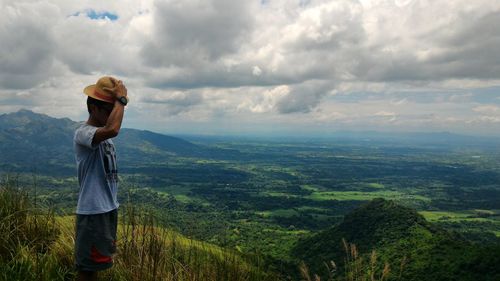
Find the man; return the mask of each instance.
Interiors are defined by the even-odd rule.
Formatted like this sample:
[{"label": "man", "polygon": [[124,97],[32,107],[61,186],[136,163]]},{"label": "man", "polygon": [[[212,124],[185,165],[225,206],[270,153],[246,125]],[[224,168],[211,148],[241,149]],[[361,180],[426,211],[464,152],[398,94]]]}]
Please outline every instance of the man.
[{"label": "man", "polygon": [[117,199],[117,169],[115,149],[111,138],[116,137],[120,130],[124,113],[124,108],[128,101],[127,90],[122,81],[109,77],[101,77],[96,84],[85,87],[84,92],[87,96],[87,107],[89,114],[88,120],[77,128],[74,135],[74,145],[79,185],[80,186],[76,214],[75,265],[78,271],[78,280],[97,280],[97,272],[111,267],[113,262],[112,256],[116,251],[117,210],[119,206]]}]

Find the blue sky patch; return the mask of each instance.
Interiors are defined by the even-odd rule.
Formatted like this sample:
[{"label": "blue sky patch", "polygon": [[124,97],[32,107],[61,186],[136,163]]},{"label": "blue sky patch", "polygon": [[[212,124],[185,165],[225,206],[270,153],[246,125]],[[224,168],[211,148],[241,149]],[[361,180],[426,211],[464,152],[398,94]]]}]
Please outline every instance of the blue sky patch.
[{"label": "blue sky patch", "polygon": [[118,16],[119,15],[104,11],[102,12],[96,12],[96,11],[92,9],[88,9],[83,12],[77,12],[72,15],[75,16],[79,16],[80,14],[84,14],[89,18],[95,20],[104,19],[108,19],[112,21],[114,21],[118,19]]}]

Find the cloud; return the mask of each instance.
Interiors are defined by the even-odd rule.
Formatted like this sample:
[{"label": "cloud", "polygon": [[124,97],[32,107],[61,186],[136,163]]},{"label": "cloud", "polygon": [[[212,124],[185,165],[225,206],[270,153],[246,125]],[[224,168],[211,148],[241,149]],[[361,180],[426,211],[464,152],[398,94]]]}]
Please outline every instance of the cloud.
[{"label": "cloud", "polygon": [[17,3],[9,4],[1,2],[2,15],[0,22],[0,68],[0,84],[2,88],[11,89],[28,89],[50,77],[54,58],[54,51],[56,43],[54,40],[54,35],[51,29],[46,29],[47,25],[51,25],[54,17],[58,15],[58,10],[56,6],[45,2],[37,3]]},{"label": "cloud", "polygon": [[255,99],[248,98],[241,102],[238,106],[238,110],[242,111],[247,110],[253,113],[263,113],[270,112],[274,111],[277,103],[284,97],[290,93],[290,87],[286,85],[281,85],[264,91],[259,94],[254,95]]},{"label": "cloud", "polygon": [[397,119],[397,115],[393,112],[383,111],[379,111],[372,115],[377,118],[381,118],[390,122],[395,122]]},{"label": "cloud", "polygon": [[397,115],[393,112],[383,111],[379,111],[375,113],[374,116],[390,117]]},{"label": "cloud", "polygon": [[249,1],[212,0],[208,1],[189,0],[187,1],[156,1],[155,6],[153,35],[142,49],[142,55],[146,64],[157,67],[162,66],[168,67],[172,65],[181,66],[192,66],[196,67],[202,64],[215,61],[223,56],[237,52],[247,32],[251,31],[251,26],[253,21]]},{"label": "cloud", "polygon": [[304,113],[308,113],[318,105],[323,97],[332,89],[332,85],[328,83],[321,82],[315,81],[310,82],[292,86],[290,91],[278,99],[275,105],[275,107],[279,113],[283,113],[285,114],[299,112]]},{"label": "cloud", "polygon": [[121,75],[130,75],[137,72],[138,66],[136,59],[134,59],[134,52],[126,46],[130,44],[127,39],[123,34],[123,27],[114,21],[111,21],[105,18],[97,20],[90,19],[87,15],[83,14],[77,16],[66,17],[63,24],[59,24],[53,28],[57,42],[56,51],[56,55],[57,59],[69,67],[72,72],[79,74],[108,73],[112,73],[116,76]]},{"label": "cloud", "polygon": [[[63,114],[76,118],[86,117],[81,90],[87,85],[95,82],[100,75],[114,75],[125,81],[132,99],[129,109],[131,124],[161,128],[169,120],[179,121],[179,128],[218,128],[222,120],[250,128],[276,124],[312,128],[319,122],[324,126],[344,126],[348,128],[432,128],[462,130],[460,123],[469,131],[490,131],[498,115],[500,80],[500,53],[496,51],[500,41],[500,2],[487,0],[469,1],[374,0],[344,1],[321,0],[307,1],[152,0],[97,1],[29,0],[12,1],[2,0],[0,4],[3,14],[0,20],[0,110],[26,107],[59,116]],[[196,127],[196,121],[206,125]]]},{"label": "cloud", "polygon": [[[498,64],[500,56],[493,51],[499,42],[500,31],[491,27],[499,23],[500,4],[484,1],[468,8],[464,7],[465,1],[443,2],[436,1],[429,5],[422,1],[413,1],[406,9],[398,9],[389,5],[370,7],[370,11],[365,10],[364,15],[367,38],[363,47],[359,52],[360,58],[358,66],[353,71],[355,76],[361,79],[373,81],[396,81],[400,80],[409,81],[436,81],[450,79],[476,78],[481,79],[494,79],[498,69]],[[442,15],[443,10],[447,11],[446,15]]]},{"label": "cloud", "polygon": [[257,66],[254,66],[252,72],[253,75],[256,76],[260,76],[262,74],[262,70]]},{"label": "cloud", "polygon": [[499,114],[500,112],[500,107],[496,105],[481,105],[483,106],[478,106],[473,108],[473,111],[481,113],[490,114]]},{"label": "cloud", "polygon": [[145,97],[144,97],[139,101],[146,103],[161,105],[165,108],[164,113],[171,115],[176,115],[182,112],[188,111],[194,106],[203,103],[203,97],[201,93],[192,91],[170,91],[168,92],[163,92]]},{"label": "cloud", "polygon": [[254,89],[254,93],[250,94],[247,94],[247,98],[240,102],[238,106],[238,110],[248,110],[254,113],[270,113],[270,112],[282,114],[303,113],[309,113],[318,106],[325,95],[329,94],[333,86],[331,84],[320,81],[311,81],[307,83],[296,85],[282,85],[274,87],[269,87],[258,90]]},{"label": "cloud", "polygon": [[[157,3],[157,10],[154,15],[155,27],[151,40],[147,41],[143,47],[141,53],[146,63],[154,69],[147,82],[151,87],[164,88],[228,87],[249,86],[276,86],[284,84],[296,84],[318,79],[335,80],[337,75],[346,75],[341,60],[343,47],[357,43],[363,35],[361,24],[355,15],[360,12],[356,4],[329,2],[314,6],[290,6],[293,12],[274,5],[249,5],[249,1],[235,2],[228,6],[224,1],[210,1],[202,5],[195,1],[188,1],[181,4]],[[179,12],[186,8],[188,12]],[[196,9],[189,9],[196,4]]]}]

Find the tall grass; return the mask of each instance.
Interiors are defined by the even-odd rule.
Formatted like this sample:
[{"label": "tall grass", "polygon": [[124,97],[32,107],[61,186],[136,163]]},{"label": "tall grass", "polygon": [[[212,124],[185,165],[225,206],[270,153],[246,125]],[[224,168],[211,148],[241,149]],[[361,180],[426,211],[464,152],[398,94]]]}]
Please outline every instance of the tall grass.
[{"label": "tall grass", "polygon": [[[120,208],[120,222],[118,232],[118,251],[114,259],[114,266],[110,269],[99,273],[99,280],[122,281],[158,281],[166,280],[179,281],[269,281],[280,280],[274,275],[266,272],[258,261],[253,258],[243,256],[237,252],[221,248],[210,244],[188,239],[177,233],[158,226],[155,218],[146,210],[135,207],[131,204],[126,204]],[[76,273],[74,269],[74,216],[58,217],[49,208],[36,207],[28,192],[17,185],[15,181],[7,180],[0,183],[0,281],[34,280],[45,281],[74,280]]]},{"label": "tall grass", "polygon": [[54,212],[48,208],[40,208],[33,204],[34,200],[31,200],[27,191],[19,187],[15,178],[5,178],[0,185],[0,280],[68,280],[60,277],[68,275],[70,270],[59,266],[56,262],[56,257],[49,255],[50,247],[59,236],[59,230],[56,224]]},{"label": "tall grass", "polygon": [[114,267],[105,274],[107,280],[139,280],[144,281],[163,280],[167,281],[174,280],[226,280],[236,281],[279,280],[274,276],[267,273],[254,261],[233,251],[202,242],[186,238],[175,232],[158,226],[155,218],[146,210],[139,209],[128,203],[121,211],[121,222],[119,232],[118,253]]},{"label": "tall grass", "polygon": [[[391,272],[390,266],[386,261],[381,268],[378,264],[377,252],[373,249],[370,255],[368,262],[360,255],[355,244],[349,243],[344,239],[342,239],[345,254],[343,270],[343,274],[340,274],[337,270],[337,266],[334,261],[330,261],[330,263],[324,263],[324,264],[328,270],[329,275],[325,281],[334,281],[338,280],[347,281],[383,281],[388,279]],[[316,274],[311,274],[306,264],[302,262],[300,266],[300,273],[304,281],[321,281],[321,277]],[[406,264],[406,257],[404,257],[401,262],[396,280],[400,280],[403,271]]]}]

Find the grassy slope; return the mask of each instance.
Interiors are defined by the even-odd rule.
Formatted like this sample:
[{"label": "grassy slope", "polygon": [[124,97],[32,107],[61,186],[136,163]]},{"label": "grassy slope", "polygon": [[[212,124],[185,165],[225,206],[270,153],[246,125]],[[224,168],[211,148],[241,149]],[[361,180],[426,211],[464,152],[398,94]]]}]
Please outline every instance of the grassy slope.
[{"label": "grassy slope", "polygon": [[[153,218],[147,214],[126,206],[121,208],[120,224],[118,234],[118,250],[113,268],[101,273],[103,280],[187,280],[229,280],[279,280],[275,277],[263,271],[257,261],[242,256],[237,253],[210,244],[189,239],[175,232],[156,226]],[[50,210],[33,208],[27,194],[15,188],[0,186],[0,280],[14,281],[19,280],[71,280],[76,276],[73,269],[74,217],[56,217]]]}]

